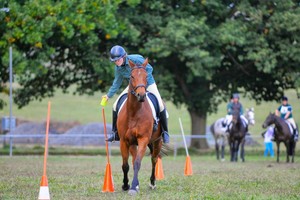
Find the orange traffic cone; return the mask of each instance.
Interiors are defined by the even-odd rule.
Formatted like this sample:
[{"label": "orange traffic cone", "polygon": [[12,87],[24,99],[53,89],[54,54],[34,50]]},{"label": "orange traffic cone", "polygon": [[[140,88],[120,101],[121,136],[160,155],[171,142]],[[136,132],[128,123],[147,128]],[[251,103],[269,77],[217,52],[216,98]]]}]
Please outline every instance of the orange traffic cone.
[{"label": "orange traffic cone", "polygon": [[185,167],[184,174],[186,176],[188,176],[193,174],[192,169],[192,165],[190,157],[191,156],[187,156],[186,159]]},{"label": "orange traffic cone", "polygon": [[155,170],[155,176],[156,180],[162,180],[164,179],[164,175],[162,161],[160,157],[158,157]]},{"label": "orange traffic cone", "polygon": [[105,174],[103,187],[102,192],[114,192],[114,187],[112,175],[110,163],[107,163],[106,167],[106,171]]},{"label": "orange traffic cone", "polygon": [[43,175],[41,180],[40,187],[39,195],[38,200],[50,200],[50,196],[47,177],[46,175]]}]

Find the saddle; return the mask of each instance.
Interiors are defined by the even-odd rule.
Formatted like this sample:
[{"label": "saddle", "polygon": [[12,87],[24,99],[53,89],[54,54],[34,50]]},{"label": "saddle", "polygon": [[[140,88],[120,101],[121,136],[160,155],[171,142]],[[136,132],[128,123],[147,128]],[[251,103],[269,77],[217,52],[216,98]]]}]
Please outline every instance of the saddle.
[{"label": "saddle", "polygon": [[[152,111],[154,121],[157,126],[160,116],[160,110],[158,101],[155,95],[149,92],[147,92],[146,95],[147,98]],[[119,99],[117,103],[116,110],[118,114],[122,109],[128,97],[128,96],[127,92],[126,94],[123,94]]]}]

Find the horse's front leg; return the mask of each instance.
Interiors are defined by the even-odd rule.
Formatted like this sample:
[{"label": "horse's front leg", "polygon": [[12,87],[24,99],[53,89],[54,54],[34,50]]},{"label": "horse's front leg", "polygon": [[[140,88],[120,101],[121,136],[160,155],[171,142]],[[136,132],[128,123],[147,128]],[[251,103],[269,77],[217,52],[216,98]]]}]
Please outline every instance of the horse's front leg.
[{"label": "horse's front leg", "polygon": [[138,143],[138,148],[135,160],[134,161],[133,167],[134,171],[134,176],[132,182],[131,189],[130,187],[129,194],[132,195],[136,195],[138,191],[139,187],[138,173],[140,169],[141,165],[141,162],[145,153],[147,147],[148,141],[149,140],[145,141],[145,139],[143,140],[139,140]]},{"label": "horse's front leg", "polygon": [[216,152],[217,160],[219,160],[219,139],[218,138],[214,141],[216,141],[215,146]]},{"label": "horse's front leg", "polygon": [[239,161],[238,160],[238,153],[239,149],[240,141],[236,141],[235,144],[235,162]]},{"label": "horse's front leg", "polygon": [[231,162],[235,161],[234,160],[234,141],[230,141],[230,148],[231,158]]},{"label": "horse's front leg", "polygon": [[128,176],[129,166],[128,162],[129,154],[129,148],[127,144],[121,140],[120,143],[120,148],[123,162],[122,166],[123,174],[123,184],[122,188],[125,192],[126,191],[130,188],[130,185],[128,183],[129,181]]},{"label": "horse's front leg", "polygon": [[221,153],[221,161],[222,161],[226,160],[224,159],[225,149],[225,139],[223,136],[222,140]]}]

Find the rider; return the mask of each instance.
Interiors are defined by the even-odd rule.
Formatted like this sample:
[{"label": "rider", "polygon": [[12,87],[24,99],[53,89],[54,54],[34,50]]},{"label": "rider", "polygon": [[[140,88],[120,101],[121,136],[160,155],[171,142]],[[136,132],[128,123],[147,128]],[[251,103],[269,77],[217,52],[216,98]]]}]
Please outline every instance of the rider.
[{"label": "rider", "polygon": [[[124,79],[130,80],[131,69],[129,65],[129,60],[133,61],[131,62],[142,64],[145,60],[142,56],[137,54],[127,55],[127,53],[123,47],[118,45],[116,45],[111,48],[110,53],[110,60],[115,63],[115,77],[112,85],[109,90],[107,94],[102,97],[107,99],[111,98],[115,94],[122,84],[123,80]],[[167,112],[163,102],[152,74],[153,69],[151,65],[147,64],[146,68],[147,74],[147,90],[155,95],[158,101],[160,109],[160,120],[162,131],[163,143],[169,143],[169,138],[167,122]],[[112,132],[112,136],[107,140],[111,142],[114,141],[119,141],[120,139],[118,135],[116,123],[117,123],[117,113],[116,109],[118,100],[123,94],[128,93],[128,85],[120,95],[113,105],[113,117]]]},{"label": "rider", "polygon": [[279,106],[278,109],[275,110],[275,114],[283,119],[288,121],[292,126],[293,128],[294,140],[297,141],[298,141],[298,134],[297,127],[292,115],[292,107],[289,103],[288,105],[288,98],[285,96],[283,96],[282,99],[282,105]]},{"label": "rider", "polygon": [[232,99],[230,103],[228,103],[227,108],[227,114],[225,118],[225,123],[227,126],[227,132],[230,124],[232,120],[232,114],[235,112],[239,112],[240,114],[241,119],[242,119],[246,126],[246,132],[248,132],[248,121],[243,114],[243,107],[241,103],[239,101],[239,95],[238,93],[234,93],[232,97]]}]

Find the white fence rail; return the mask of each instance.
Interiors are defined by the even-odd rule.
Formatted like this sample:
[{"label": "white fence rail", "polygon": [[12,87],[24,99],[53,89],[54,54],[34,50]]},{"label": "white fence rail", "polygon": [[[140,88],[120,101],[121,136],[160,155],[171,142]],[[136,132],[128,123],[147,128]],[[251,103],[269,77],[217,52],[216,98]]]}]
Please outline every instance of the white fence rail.
[{"label": "white fence rail", "polygon": [[[76,146],[80,147],[89,146],[98,146],[105,145],[105,138],[104,134],[49,134],[49,145],[56,146],[62,145],[69,146]],[[0,143],[4,143],[9,142],[10,150],[10,155],[14,154],[13,153],[13,144],[36,144],[43,145],[45,138],[45,134],[8,134],[4,135],[0,135]],[[212,148],[214,148],[215,142],[213,137],[209,132],[205,135],[186,135],[185,138],[188,146],[190,146],[191,140],[194,138],[202,139],[206,139],[208,145]],[[174,149],[174,156],[176,156],[178,148],[184,147],[184,142],[182,136],[178,134],[179,135],[171,135],[171,143]],[[262,140],[262,136],[246,136],[246,140],[248,138]],[[110,146],[119,146],[119,141],[114,143],[110,143]],[[62,142],[63,139],[66,142]],[[74,142],[74,144],[71,143]]]}]

